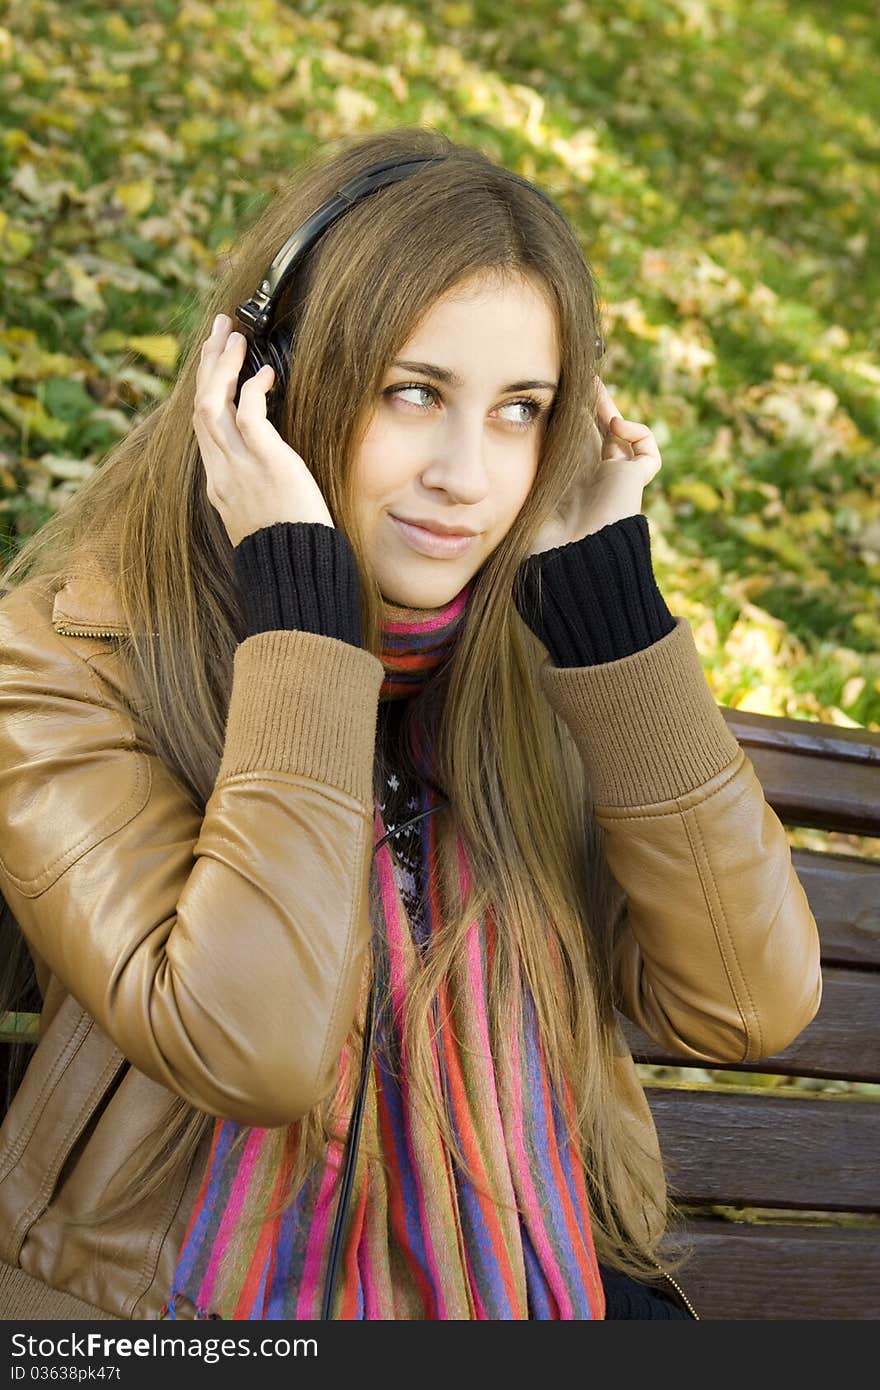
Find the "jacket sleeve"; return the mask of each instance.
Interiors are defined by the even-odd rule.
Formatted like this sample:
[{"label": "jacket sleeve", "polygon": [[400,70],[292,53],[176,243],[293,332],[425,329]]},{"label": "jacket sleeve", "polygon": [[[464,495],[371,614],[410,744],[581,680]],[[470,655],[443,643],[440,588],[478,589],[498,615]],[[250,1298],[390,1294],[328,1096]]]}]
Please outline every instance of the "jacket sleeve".
[{"label": "jacket sleeve", "polygon": [[617,923],[615,983],[617,1007],[649,1036],[686,1059],[749,1062],[782,1051],[815,1016],[821,997],[818,928],[794,868],[784,828],[766,801],[752,764],[726,725],[703,673],[689,624],[680,617],[666,637],[623,658],[598,665],[563,668],[544,662],[540,682],[549,701],[571,731],[587,771],[596,818],[602,829],[608,867],[624,895]]},{"label": "jacket sleeve", "polygon": [[236,649],[223,759],[202,817],[156,755],[144,745],[107,675],[119,660],[109,644],[57,634],[51,623],[51,600],[22,585],[0,603],[0,887],[36,958],[42,959],[136,1068],[206,1112],[255,1126],[279,1126],[305,1115],[335,1085],[340,1052],[354,1016],[369,937],[368,890],[373,835],[372,780],[381,661],[351,643],[308,630],[262,631],[246,638]]}]

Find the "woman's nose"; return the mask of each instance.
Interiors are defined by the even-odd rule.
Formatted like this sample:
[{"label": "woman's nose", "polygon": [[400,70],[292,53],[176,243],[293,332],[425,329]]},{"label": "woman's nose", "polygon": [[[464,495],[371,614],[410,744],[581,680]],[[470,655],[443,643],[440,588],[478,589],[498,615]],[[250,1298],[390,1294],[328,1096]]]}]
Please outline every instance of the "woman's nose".
[{"label": "woman's nose", "polygon": [[487,462],[484,421],[481,416],[477,422],[463,418],[444,429],[432,442],[428,462],[422,471],[422,478],[426,485],[445,488],[463,501],[476,502],[487,494],[490,484]]}]

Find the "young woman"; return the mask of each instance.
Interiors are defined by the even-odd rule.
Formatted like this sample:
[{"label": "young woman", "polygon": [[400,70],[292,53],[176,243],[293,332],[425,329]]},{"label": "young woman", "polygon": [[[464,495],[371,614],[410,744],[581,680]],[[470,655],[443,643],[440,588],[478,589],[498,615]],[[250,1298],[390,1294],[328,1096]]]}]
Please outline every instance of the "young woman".
[{"label": "young woman", "polygon": [[[600,324],[594,282],[570,225],[537,189],[477,152],[421,127],[356,140],[306,169],[253,223],[224,272],[172,391],[5,569],[0,607],[0,876],[9,942],[6,1008],[35,976],[41,1002],[41,1035],[0,1133],[0,1310],[5,1317],[449,1319],[691,1316],[657,1257],[670,1212],[654,1126],[614,1010],[690,1061],[750,1061],[783,1049],[814,1016],[821,995],[817,931],[781,826],[707,688],[688,623],[671,615],[654,581],[642,493],[661,466],[651,430],[620,417],[598,374]],[[428,161],[404,178],[356,200],[326,228],[275,305],[287,342],[276,371],[251,372],[232,318],[287,238],[347,182],[407,155]]]}]

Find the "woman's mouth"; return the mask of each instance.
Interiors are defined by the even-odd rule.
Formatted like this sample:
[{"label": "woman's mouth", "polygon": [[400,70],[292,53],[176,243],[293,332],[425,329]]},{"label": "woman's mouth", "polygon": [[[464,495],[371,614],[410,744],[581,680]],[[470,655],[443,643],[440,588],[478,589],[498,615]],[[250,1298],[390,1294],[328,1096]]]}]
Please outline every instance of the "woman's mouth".
[{"label": "woman's mouth", "polygon": [[422,554],[436,558],[453,558],[464,554],[477,538],[476,536],[452,536],[442,535],[413,524],[405,522],[394,516],[389,514],[398,531],[413,549]]}]

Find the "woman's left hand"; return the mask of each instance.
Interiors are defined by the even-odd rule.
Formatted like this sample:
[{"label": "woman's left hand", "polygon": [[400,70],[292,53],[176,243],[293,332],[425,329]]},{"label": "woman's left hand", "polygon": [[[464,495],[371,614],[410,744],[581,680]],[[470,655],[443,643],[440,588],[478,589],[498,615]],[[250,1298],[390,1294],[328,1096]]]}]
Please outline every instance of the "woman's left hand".
[{"label": "woman's left hand", "polygon": [[578,540],[616,521],[641,512],[643,490],[663,466],[660,451],[652,432],[645,425],[621,418],[607,387],[599,380],[597,424],[602,442],[600,460],[590,476],[578,475],[554,514],[542,526],[529,553],[533,555]]}]

